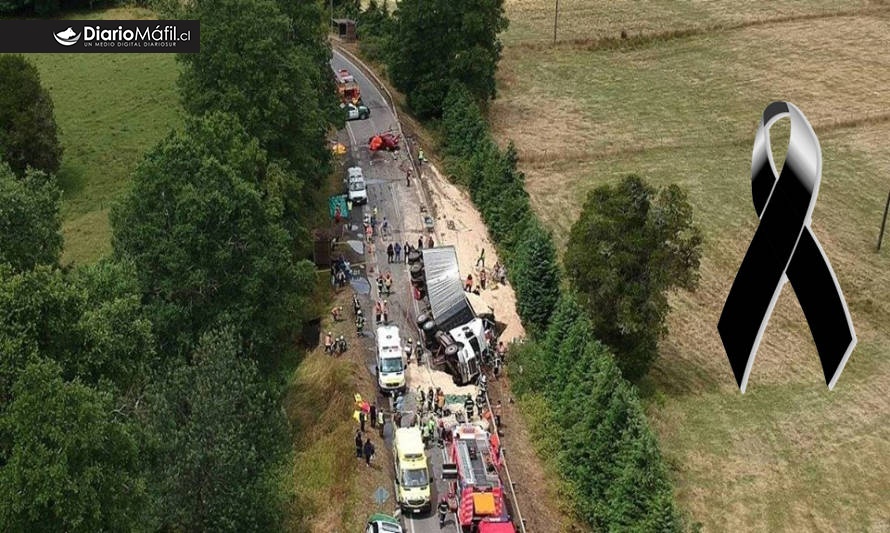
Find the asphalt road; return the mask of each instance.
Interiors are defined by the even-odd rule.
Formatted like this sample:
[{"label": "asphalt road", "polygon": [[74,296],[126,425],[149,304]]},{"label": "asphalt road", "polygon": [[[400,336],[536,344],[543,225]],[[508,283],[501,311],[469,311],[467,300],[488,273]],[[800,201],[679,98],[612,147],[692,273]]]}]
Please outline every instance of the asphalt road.
[{"label": "asphalt road", "polygon": [[[405,150],[392,154],[385,152],[372,153],[368,148],[368,140],[377,133],[389,130],[398,131],[397,121],[384,96],[357,66],[335,50],[331,63],[334,71],[346,67],[360,85],[363,103],[372,111],[369,119],[347,122],[346,133],[349,141],[348,164],[358,165],[363,169],[367,181],[368,203],[350,217],[350,238],[361,239],[362,215],[378,209],[377,220],[387,218],[392,234],[391,242],[409,242],[415,247],[419,236],[425,235],[421,208],[424,199],[417,176],[412,176],[410,188],[406,183],[404,169],[410,166]],[[368,319],[365,330],[368,371],[374,376],[375,358],[373,333],[377,330],[373,320],[373,306],[377,298],[376,273],[390,271],[394,278],[392,294],[388,297],[390,323],[398,326],[403,340],[410,338],[417,341],[420,335],[414,323],[419,309],[411,293],[409,273],[403,260],[400,264],[388,264],[386,252],[387,241],[375,236],[375,258],[367,260],[372,292],[368,295],[361,295],[364,313]],[[449,514],[444,529],[439,529],[435,506],[440,494],[448,489],[442,479],[443,450],[434,446],[428,450],[431,480],[435,483],[432,492],[433,511],[425,516],[403,516],[407,533],[458,532],[454,514]],[[419,377],[409,381],[404,410],[413,411],[414,391],[421,385],[425,390],[430,384]],[[382,505],[384,509],[394,508],[394,487],[387,487],[390,499]],[[384,433],[387,445],[391,447],[392,429],[388,423]],[[403,425],[411,424],[411,416],[404,416]],[[377,405],[387,405],[387,400],[380,397]],[[369,508],[369,516],[375,509]]]}]

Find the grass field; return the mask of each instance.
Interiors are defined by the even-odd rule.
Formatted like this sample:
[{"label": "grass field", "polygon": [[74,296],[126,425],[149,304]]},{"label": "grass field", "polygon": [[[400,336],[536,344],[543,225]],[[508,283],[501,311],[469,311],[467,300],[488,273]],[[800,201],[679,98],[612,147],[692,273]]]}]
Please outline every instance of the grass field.
[{"label": "grass field", "polygon": [[[176,84],[179,71],[173,54],[32,54],[27,57],[39,68],[43,85],[49,90],[54,102],[56,119],[61,131],[60,139],[65,151],[58,179],[64,191],[62,208],[64,243],[63,262],[90,263],[110,250],[109,208],[127,189],[131,174],[144,153],[181,121]],[[89,19],[93,18],[120,19],[153,18],[150,11],[132,8],[121,8],[67,17]]]},{"label": "grass field", "polygon": [[[552,1],[506,0],[511,23],[500,73],[499,96],[490,114],[499,138],[516,142],[534,206],[562,244],[588,189],[635,171],[656,184],[676,182],[687,187],[707,239],[698,291],[674,297],[669,335],[648,384],[650,417],[672,470],[680,503],[706,531],[890,531],[890,298],[890,245],[874,253],[880,221],[890,185],[890,91],[890,50],[886,38],[890,9],[872,2],[602,2],[560,1],[560,5],[576,18],[556,48],[541,41],[552,37]],[[764,337],[745,396],[738,392],[715,327],[724,299],[756,225],[749,184],[751,149],[757,121],[765,105],[778,98],[796,103],[812,122],[823,148],[823,180],[812,224],[836,271],[855,323],[860,342],[834,392],[827,391],[812,340],[790,285],[786,286]],[[623,28],[630,37],[625,43],[615,39]]]}]

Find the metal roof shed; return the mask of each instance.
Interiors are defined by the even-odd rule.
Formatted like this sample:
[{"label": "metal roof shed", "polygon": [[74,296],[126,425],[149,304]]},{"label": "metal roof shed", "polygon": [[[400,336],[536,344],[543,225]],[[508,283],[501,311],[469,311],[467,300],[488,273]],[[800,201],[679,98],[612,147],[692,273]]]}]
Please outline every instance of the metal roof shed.
[{"label": "metal roof shed", "polygon": [[466,323],[476,317],[469,304],[462,285],[456,252],[453,246],[421,249],[424,268],[424,273],[431,313],[439,328],[446,331]]}]

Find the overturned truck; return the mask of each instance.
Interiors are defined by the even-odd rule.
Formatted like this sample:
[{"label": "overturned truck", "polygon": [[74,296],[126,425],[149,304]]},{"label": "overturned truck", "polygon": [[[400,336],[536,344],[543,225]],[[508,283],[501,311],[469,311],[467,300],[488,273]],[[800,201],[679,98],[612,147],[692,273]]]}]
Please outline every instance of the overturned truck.
[{"label": "overturned truck", "polygon": [[412,251],[408,258],[415,298],[427,302],[427,310],[418,315],[417,322],[425,348],[429,351],[432,363],[443,367],[451,374],[458,385],[464,385],[473,382],[480,374],[481,361],[490,354],[489,333],[494,318],[477,316],[464,291],[461,281],[456,252],[453,246],[446,246]]}]

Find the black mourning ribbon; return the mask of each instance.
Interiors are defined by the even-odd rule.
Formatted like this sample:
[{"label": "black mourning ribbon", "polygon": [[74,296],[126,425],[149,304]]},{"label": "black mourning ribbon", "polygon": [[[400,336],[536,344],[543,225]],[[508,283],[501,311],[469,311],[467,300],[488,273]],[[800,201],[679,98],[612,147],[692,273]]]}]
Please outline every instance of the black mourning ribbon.
[{"label": "black mourning ribbon", "polygon": [[[829,390],[833,388],[857,342],[850,314],[837,279],[821,246],[809,227],[820,183],[822,159],[819,142],[809,122],[797,107],[787,102],[773,102],[765,110],[756,134],[752,159],[752,189],[754,205],[760,222],[733,283],[718,323],[718,329],[738,385],[743,394],[763,334],[784,283],[790,281],[805,316],[816,346]],[[791,123],[790,141],[784,165],[777,179],[768,130],[775,122],[789,116]]]}]

